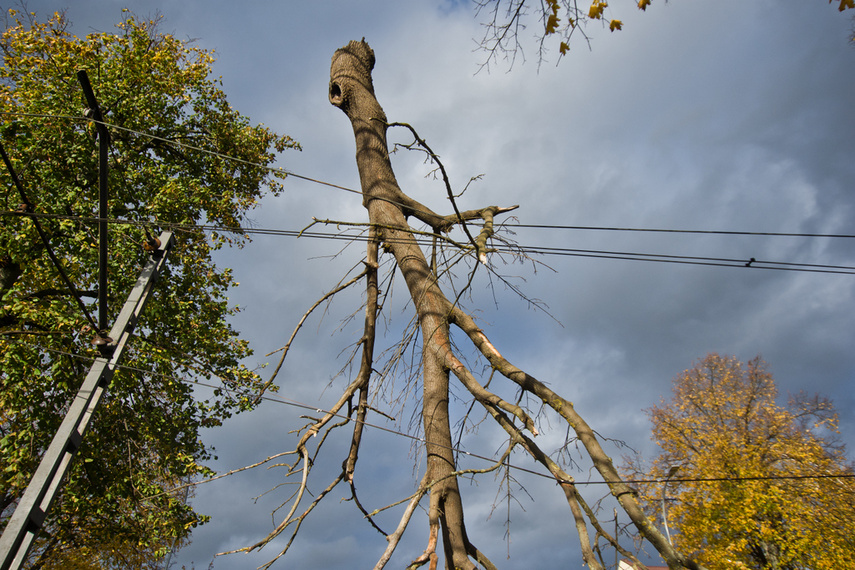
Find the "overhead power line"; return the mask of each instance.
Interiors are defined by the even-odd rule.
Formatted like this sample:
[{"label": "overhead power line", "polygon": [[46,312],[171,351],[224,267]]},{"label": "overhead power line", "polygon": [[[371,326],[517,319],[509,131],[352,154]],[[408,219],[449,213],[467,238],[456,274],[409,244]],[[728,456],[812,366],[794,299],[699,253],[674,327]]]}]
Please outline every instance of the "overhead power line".
[{"label": "overhead power line", "polygon": [[[98,326],[87,309],[86,305],[83,301],[79,292],[71,280],[60,261],[56,256],[50,243],[50,241],[44,230],[39,222],[38,218],[33,218],[33,222],[50,260],[62,279],[64,285],[75,300],[79,308],[93,329],[100,331]],[[33,207],[31,202],[2,144],[0,144],[0,156],[21,198],[23,207],[23,213],[28,213]]]},{"label": "overhead power line", "polygon": [[[700,256],[690,256],[624,251],[596,250],[559,247],[535,246],[514,246],[497,244],[491,250],[497,253],[591,258],[707,266],[742,268],[849,275],[855,273],[855,266],[801,263],[765,260]],[[176,231],[194,232],[198,231],[243,234],[251,234],[310,239],[321,239],[364,242],[368,240],[367,236],[353,233],[335,232],[323,232],[304,230],[290,230],[271,228],[237,227],[208,224],[179,224],[118,219],[108,219],[108,223],[141,227],[156,226]],[[76,216],[13,211],[11,212],[0,212],[0,216],[51,218],[94,223],[104,221],[99,217]],[[425,247],[432,243],[426,236],[417,236],[415,240]]]},{"label": "overhead power line", "polygon": [[[516,248],[498,246],[493,249],[500,253],[522,253],[534,255],[566,256],[699,265],[845,274],[855,274],[855,267],[740,259],[565,248],[561,247],[527,246]],[[60,216],[30,212],[5,212],[0,215],[56,218],[141,226],[156,225],[177,230],[219,232],[356,241],[367,241],[367,237],[354,234],[277,229],[272,228],[230,227],[211,225],[188,225],[76,216]],[[721,235],[852,239],[855,235],[841,234],[705,230],[590,226],[519,224],[504,224],[508,227],[547,230],[560,230]],[[253,166],[350,193],[361,194],[361,191],[282,169],[244,160],[204,148],[175,141],[105,122],[98,122],[107,127],[211,155],[222,159]],[[787,475],[736,477],[669,478],[670,483],[756,481],[767,480],[848,479],[855,478],[851,473],[820,475]],[[325,412],[317,407],[281,397],[266,395],[262,399],[294,407]],[[423,443],[423,438],[364,421],[366,426]],[[57,115],[43,115],[3,112],[7,115],[59,118],[77,121],[92,121],[88,118]],[[662,484],[665,479],[622,480],[626,484]],[[495,462],[495,459],[459,449],[452,450],[480,460]],[[514,469],[549,479],[555,479],[549,475],[511,464]],[[118,368],[145,374],[161,374],[118,364]],[[575,485],[603,485],[606,481],[567,481]],[[194,384],[215,389],[222,387],[194,380],[186,379]],[[63,353],[76,358],[90,358],[70,353]],[[430,242],[425,238],[417,238],[424,245]],[[344,413],[335,415],[355,421]]]},{"label": "overhead power line", "polygon": [[90,122],[101,125],[120,131],[148,138],[153,140],[185,149],[204,153],[222,159],[267,170],[272,172],[294,177],[318,184],[327,186],[351,193],[361,194],[361,191],[292,172],[280,167],[273,167],[239,158],[201,147],[124,127],[104,121],[98,121],[88,117],[79,116],[24,113],[0,112],[0,114],[11,116],[21,116],[39,118],[54,118],[82,122]]},{"label": "overhead power line", "polygon": [[[834,474],[783,474],[763,476],[661,478],[639,479],[626,479],[619,482],[626,484],[657,484],[662,483],[733,482],[780,480],[855,479],[855,473],[838,473]],[[230,392],[230,388],[224,384],[220,386],[188,378],[178,378],[174,376],[130,366],[118,364],[117,369],[178,381],[185,381],[200,386],[216,390],[220,389]],[[260,398],[278,404],[325,414],[331,413],[329,410],[280,396],[267,394]],[[364,421],[362,425],[400,437],[425,444],[428,442],[424,438],[380,425]],[[48,352],[79,359],[94,361],[93,357],[51,348],[35,343],[30,344]],[[495,458],[484,456],[451,446],[449,450],[477,459],[495,463]],[[555,480],[554,476],[516,465],[510,464],[513,469],[550,480]],[[572,480],[563,482],[579,485],[604,485],[609,483],[603,480],[592,480],[584,481]],[[166,358],[172,363],[192,370],[194,366]],[[352,421],[358,421],[345,414],[335,413],[335,417]]]},{"label": "overhead power line", "polygon": [[585,226],[563,225],[517,224],[505,224],[510,227],[541,229],[574,230],[597,231],[628,232],[661,233],[726,235],[755,236],[791,237],[814,238],[855,238],[855,234],[802,233],[788,232],[729,231],[725,230],[700,230],[678,229],[650,228],[623,227],[609,226]]},{"label": "overhead power line", "polygon": [[[855,274],[855,267],[845,266],[758,260],[752,257],[748,259],[698,256],[684,256],[621,251],[593,250],[539,246],[523,246],[515,248],[499,245],[492,250],[499,253],[523,253],[529,255],[542,255],[578,257],[721,267],[744,267],[769,270],[837,274]],[[506,227],[537,229],[664,233],[821,238],[853,238],[855,235],[787,232],[768,232],[624,227],[522,224],[502,224]],[[187,225],[137,222],[115,219],[108,222],[143,226],[156,225],[179,231],[210,231],[252,234],[274,235],[315,239],[353,240],[359,241],[367,238],[350,234],[299,231],[264,228],[225,227],[212,225]],[[93,121],[108,127],[179,147],[205,153],[222,159],[252,166],[355,194],[361,194],[360,191],[289,171],[285,169],[252,162],[200,147],[101,121]],[[74,121],[92,121],[91,118],[66,115],[0,112],[5,115],[44,118],[56,118]],[[53,216],[46,214],[6,212],[1,215],[20,215],[52,217],[103,222],[102,218],[70,216]]]},{"label": "overhead power line", "polygon": [[[98,121],[82,116],[27,113],[2,111],[0,114],[10,116],[63,119],[78,122],[94,122],[118,130],[175,146],[208,154],[215,157],[267,170],[355,194],[361,194],[360,190],[329,182],[281,168],[253,162],[201,147],[120,126],[104,121]],[[792,237],[829,238],[855,238],[855,234],[840,234],[793,232],[775,232],[679,229],[667,228],[646,228],[610,226],[557,225],[550,224],[503,224],[508,227],[542,229],[604,231],[625,232],[730,235]]]}]

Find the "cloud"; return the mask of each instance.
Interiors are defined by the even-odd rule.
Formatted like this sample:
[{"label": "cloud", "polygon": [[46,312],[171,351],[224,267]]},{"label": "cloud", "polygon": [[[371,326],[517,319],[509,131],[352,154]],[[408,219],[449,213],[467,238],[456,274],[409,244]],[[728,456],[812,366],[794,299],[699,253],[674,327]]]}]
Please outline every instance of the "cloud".
[{"label": "cloud", "polygon": [[[457,189],[478,173],[486,175],[461,198],[462,207],[519,204],[518,222],[534,224],[774,232],[851,233],[855,161],[851,161],[855,53],[847,43],[850,21],[823,3],[672,2],[621,15],[625,29],[614,33],[593,31],[592,50],[579,43],[556,67],[554,58],[538,69],[529,43],[527,64],[476,73],[483,54],[473,52],[480,25],[461,2],[186,2],[146,4],[167,16],[163,27],[217,51],[217,68],[232,104],[252,119],[298,138],[305,151],[284,155],[279,165],[296,173],[356,189],[358,185],[351,125],[326,99],[330,57],[337,48],[364,35],[376,52],[375,89],[390,119],[410,122],[441,156]],[[552,317],[537,311],[498,282],[479,275],[469,306],[503,354],[573,401],[597,431],[648,454],[652,452],[644,409],[669,395],[671,379],[711,350],[748,359],[760,353],[768,362],[782,392],[819,391],[837,399],[845,442],[855,437],[851,380],[855,369],[852,276],[543,255],[551,270],[495,263],[499,272],[525,278],[517,282],[529,297],[544,300]],[[304,311],[361,259],[363,246],[316,240],[260,236],[244,250],[222,253],[242,284],[231,298],[244,309],[234,323],[256,347],[258,362],[277,362],[264,354],[281,346]],[[520,491],[511,506],[510,560],[503,540],[506,506],[491,475],[462,489],[470,533],[504,569],[582,564],[567,510],[552,484],[518,472],[533,498]],[[669,234],[518,228],[516,237],[522,245],[852,266],[851,239]],[[251,500],[281,482],[282,469],[261,469],[199,487],[194,504],[215,519],[195,532],[192,544],[176,556],[181,564],[207,565],[214,553],[251,544],[272,528],[270,511],[284,499],[282,491]],[[278,379],[283,397],[323,408],[345,380],[326,387],[343,365],[340,353],[359,337],[358,322],[333,335],[340,322],[359,306],[362,292],[354,289],[307,323]],[[343,488],[307,525],[282,567],[352,568],[374,565],[386,543],[345,497]],[[301,409],[268,401],[260,408],[204,435],[218,450],[217,470],[231,469],[292,448]],[[359,196],[292,178],[281,197],[266,199],[252,217],[259,227],[301,229],[316,217],[365,221]],[[369,428],[358,487],[368,508],[383,506],[410,493],[419,476],[409,440]],[[429,178],[421,156],[400,154],[392,160],[403,189],[438,210],[448,211],[444,187]],[[68,11],[78,30],[108,29],[121,15],[98,2],[82,0]],[[258,554],[217,558],[213,567],[223,570],[261,564],[285,545],[279,540]],[[337,470],[349,438],[332,439],[314,491],[322,489]],[[401,566],[424,549],[427,525],[415,521],[394,563]],[[502,434],[484,426],[466,444],[489,456],[502,446]],[[554,448],[563,442],[564,430],[544,417],[544,441]],[[373,418],[387,428],[407,431],[412,404],[396,423]],[[395,526],[400,507],[381,517],[387,529]],[[398,299],[390,316],[408,320]],[[401,328],[393,325],[384,343],[394,343]],[[42,12],[55,7],[44,0],[29,5]],[[392,131],[391,141],[407,141],[406,131]],[[573,475],[589,477],[585,465]]]}]

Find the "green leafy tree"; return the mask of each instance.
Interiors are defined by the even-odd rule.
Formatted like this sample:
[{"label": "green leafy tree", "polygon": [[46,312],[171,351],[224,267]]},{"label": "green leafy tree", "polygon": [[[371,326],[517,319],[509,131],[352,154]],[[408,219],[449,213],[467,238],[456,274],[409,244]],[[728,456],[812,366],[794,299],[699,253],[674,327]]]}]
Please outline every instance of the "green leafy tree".
[{"label": "green leafy tree", "polygon": [[[35,14],[8,11],[1,44],[3,63],[0,73],[1,142],[27,194],[23,199],[3,166],[0,226],[0,527],[4,527],[94,358],[92,325],[48,258],[48,246],[56,255],[90,314],[94,314],[98,271],[98,144],[95,125],[84,117],[86,104],[76,73],[86,69],[110,133],[109,186],[111,215],[123,222],[109,224],[109,316],[112,324],[146,259],[148,239],[167,227],[175,230],[177,241],[155,291],[141,318],[122,364],[83,444],[31,557],[32,567],[73,567],[85,559],[89,567],[145,568],[186,539],[192,527],[205,519],[187,504],[186,496],[168,490],[208,470],[204,465],[212,453],[200,440],[200,428],[216,426],[235,412],[251,408],[260,379],[240,362],[252,352],[229,323],[228,289],[236,285],[229,270],[216,267],[211,253],[227,244],[241,245],[248,237],[223,231],[209,235],[197,229],[200,223],[223,227],[239,226],[264,191],[280,192],[280,176],[268,168],[277,153],[299,145],[247,120],[229,105],[218,81],[211,79],[212,54],[157,30],[157,22],[126,15],[115,33],[94,33],[81,38],[71,35],[63,13],[39,22]],[[208,400],[198,400],[188,379],[212,381],[220,386]],[[37,233],[36,222],[45,230],[47,244]]]},{"label": "green leafy tree", "polygon": [[844,446],[836,441],[837,417],[829,401],[818,398],[792,397],[787,407],[776,404],[777,391],[772,377],[759,357],[744,365],[735,358],[711,354],[675,378],[672,399],[646,410],[653,425],[653,437],[662,451],[647,469],[638,459],[630,460],[629,477],[669,480],[661,485],[643,485],[638,488],[651,516],[660,515],[664,504],[675,547],[692,554],[709,569],[810,569],[851,567],[855,561],[855,526],[850,512],[855,496],[852,465],[846,459]]}]

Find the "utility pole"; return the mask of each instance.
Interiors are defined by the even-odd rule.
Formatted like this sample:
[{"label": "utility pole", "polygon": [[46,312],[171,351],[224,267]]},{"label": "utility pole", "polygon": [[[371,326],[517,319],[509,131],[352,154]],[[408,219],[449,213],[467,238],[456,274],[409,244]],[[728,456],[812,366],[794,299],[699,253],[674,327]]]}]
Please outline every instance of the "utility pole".
[{"label": "utility pole", "polygon": [[[173,232],[163,232],[142,271],[111,330],[107,333],[108,309],[107,305],[108,291],[108,165],[110,136],[86,72],[81,70],[76,74],[89,107],[85,115],[95,121],[98,136],[99,154],[99,241],[98,320],[93,343],[100,353],[83,382],[64,419],[42,459],[0,538],[0,570],[17,570],[22,566],[51,506],[97,408],[111,381],[123,352],[174,242]],[[38,222],[34,220],[48,252],[70,291],[78,298],[73,285],[52,253]],[[32,206],[1,144],[0,152],[21,195],[24,204]],[[88,316],[85,305],[80,308]]]},{"label": "utility pole", "polygon": [[98,307],[99,309],[97,339],[101,339],[106,333],[108,315],[107,310],[108,286],[107,280],[108,254],[108,226],[107,221],[109,217],[108,190],[108,170],[110,135],[87,75],[84,70],[78,70],[77,76],[87,102],[88,108],[86,115],[94,121],[98,138],[99,156],[99,256]]},{"label": "utility pole", "polygon": [[664,528],[668,542],[672,544],[671,538],[667,523],[666,500],[666,493],[668,484],[670,480],[677,472],[680,469],[681,465],[677,465],[670,468],[667,474],[663,485],[661,497],[661,504],[663,523]]},{"label": "utility pole", "polygon": [[[614,508],[615,526],[615,542],[618,543],[619,541],[619,536],[618,515],[617,508]],[[615,549],[615,569],[620,570],[619,551],[617,547]]]},{"label": "utility pole", "polygon": [[161,246],[151,254],[136,283],[124,305],[109,335],[114,340],[102,354],[109,353],[96,359],[71,405],[67,414],[41,461],[31,481],[0,538],[0,570],[18,570],[24,562],[31,546],[42,526],[49,508],[89,425],[93,415],[111,381],[123,352],[174,242],[172,232],[163,232],[160,237]]}]

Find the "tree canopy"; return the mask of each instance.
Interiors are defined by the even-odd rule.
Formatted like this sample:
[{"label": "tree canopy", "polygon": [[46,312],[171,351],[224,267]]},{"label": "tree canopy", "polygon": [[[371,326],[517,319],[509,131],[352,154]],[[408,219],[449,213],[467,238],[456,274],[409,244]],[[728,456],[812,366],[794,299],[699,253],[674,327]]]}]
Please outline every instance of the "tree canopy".
[{"label": "tree canopy", "polygon": [[639,486],[639,491],[653,517],[666,509],[666,521],[676,547],[700,560],[708,569],[779,569],[844,568],[855,563],[855,532],[850,511],[855,495],[852,465],[846,461],[844,446],[836,441],[837,417],[830,402],[818,397],[793,396],[785,407],[776,403],[777,392],[774,380],[759,357],[745,364],[732,357],[711,354],[675,378],[672,399],[646,410],[653,425],[653,438],[662,450],[647,470],[636,460],[630,461],[630,476],[642,479],[670,479],[666,484]]},{"label": "tree canopy", "polygon": [[[109,191],[110,203],[108,303],[111,324],[148,256],[145,245],[165,227],[176,231],[176,244],[105,399],[84,442],[31,557],[33,567],[78,567],[83,558],[90,567],[146,568],[187,537],[191,527],[205,519],[187,504],[185,492],[169,492],[183,481],[208,471],[204,464],[213,454],[200,440],[200,429],[218,425],[233,413],[251,408],[260,378],[240,362],[252,352],[227,320],[238,308],[229,305],[228,290],[237,284],[228,269],[217,267],[211,253],[227,244],[242,245],[248,236],[226,230],[203,232],[200,223],[216,228],[238,227],[264,192],[280,192],[282,176],[269,168],[278,153],[298,144],[248,120],[230,106],[218,80],[211,77],[212,53],[158,31],[158,20],[139,19],[127,13],[115,33],[93,33],[81,38],[71,35],[63,13],[41,22],[34,13],[8,11],[1,44],[3,63],[0,73],[0,140],[25,191],[22,197],[5,165],[0,176],[3,191],[0,230],[0,527],[5,525],[95,356],[93,322],[98,275],[98,144],[95,124],[84,116],[87,106],[76,73],[86,70],[109,131]],[[214,395],[203,400],[189,380],[215,383]],[[52,251],[77,292],[69,291],[48,254]]]}]

